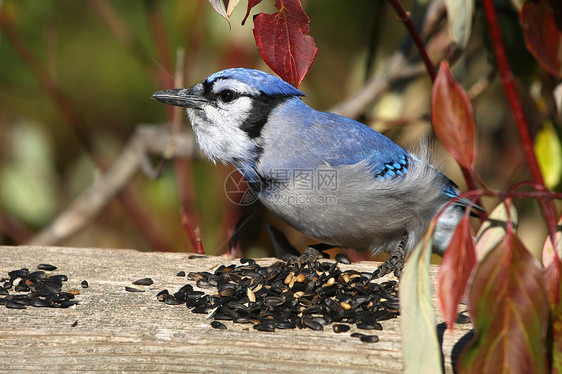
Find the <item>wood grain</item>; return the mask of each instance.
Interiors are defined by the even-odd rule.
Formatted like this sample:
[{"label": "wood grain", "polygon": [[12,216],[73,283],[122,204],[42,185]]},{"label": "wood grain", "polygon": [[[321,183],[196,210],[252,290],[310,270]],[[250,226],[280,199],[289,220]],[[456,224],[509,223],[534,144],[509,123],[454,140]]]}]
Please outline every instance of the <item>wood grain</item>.
[{"label": "wood grain", "polygon": [[[358,331],[354,326],[349,333],[335,334],[328,327],[324,331],[300,330],[278,330],[273,333],[259,332],[246,325],[225,322],[227,330],[214,330],[205,315],[191,313],[184,305],[172,306],[156,301],[156,294],[164,288],[174,292],[189,281],[175,275],[180,271],[212,271],[219,265],[239,262],[225,257],[212,257],[189,259],[189,254],[145,252],[121,249],[79,248],[30,246],[0,247],[0,277],[7,277],[8,271],[24,267],[34,270],[39,263],[49,263],[58,267],[53,274],[66,274],[69,279],[63,286],[63,290],[75,288],[80,291],[78,306],[66,309],[43,308],[11,309],[0,306],[0,372],[103,372],[264,373],[268,372],[289,373],[358,373],[362,372],[397,373],[403,370],[401,350],[400,318],[382,322],[383,331],[377,331],[380,341],[376,343],[363,343],[348,334]],[[442,337],[443,356],[446,372],[452,372],[451,362],[468,336],[470,324],[456,326],[454,333],[444,332],[441,322],[437,329]],[[125,292],[125,287],[135,280],[143,277],[151,277],[155,283],[151,286],[142,287],[147,291],[140,293]],[[344,269],[351,268],[361,271],[372,271],[379,264],[374,262],[362,262],[340,266]],[[260,265],[268,265],[276,259],[257,259]],[[88,280],[89,288],[83,289],[79,284],[84,280]],[[431,270],[435,281],[437,267]]]}]

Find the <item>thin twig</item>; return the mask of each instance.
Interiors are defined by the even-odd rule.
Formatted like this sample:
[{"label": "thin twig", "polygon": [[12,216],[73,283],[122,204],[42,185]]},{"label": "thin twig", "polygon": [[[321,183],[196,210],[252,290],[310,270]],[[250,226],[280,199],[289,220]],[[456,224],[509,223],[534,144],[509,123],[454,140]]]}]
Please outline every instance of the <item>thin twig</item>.
[{"label": "thin twig", "polygon": [[384,66],[381,72],[369,79],[361,89],[332,108],[328,111],[352,118],[356,118],[366,110],[370,104],[376,100],[381,95],[386,92],[392,83],[401,79],[409,79],[421,76],[424,72],[422,64],[411,64],[407,63],[405,58],[401,51],[396,51],[384,62]]},{"label": "thin twig", "polygon": [[[32,235],[32,231],[27,228],[23,224],[7,214],[1,211],[0,212],[0,233],[11,239],[15,243],[22,243],[28,240]],[[3,238],[0,234],[0,240]],[[0,1],[0,7],[1,5],[1,0]]]},{"label": "thin twig", "polygon": [[[201,242],[196,239],[199,231],[199,227],[197,223],[200,222],[198,211],[195,209],[196,203],[193,180],[192,164],[190,159],[180,159],[176,158],[174,161],[174,168],[176,175],[176,181],[180,203],[181,222],[188,237],[192,252],[199,252],[202,248]],[[177,87],[183,87],[184,83],[185,50],[181,48],[177,50],[174,84]],[[185,112],[184,108],[176,107],[172,107],[173,111],[171,116],[172,130],[174,134],[179,134],[182,128],[185,124]]]},{"label": "thin twig", "polygon": [[419,34],[413,24],[408,13],[406,13],[398,0],[389,0],[389,1],[396,11],[398,15],[400,20],[404,23],[410,34],[421,56],[427,71],[433,81],[435,80],[436,74],[435,68],[428,55],[423,42],[421,39]]},{"label": "thin twig", "polygon": [[173,157],[191,158],[200,156],[196,149],[192,135],[187,131],[175,136],[168,128],[151,125],[138,126],[135,133],[119,157],[108,171],[83,193],[71,203],[69,207],[54,220],[51,224],[30,240],[28,244],[52,245],[59,243],[80,231],[93,221],[113,198],[128,185],[133,177],[141,167],[141,163],[148,153],[159,154],[164,154],[168,147],[171,137],[174,137],[175,145]]},{"label": "thin twig", "polygon": [[[87,0],[100,19],[119,42],[141,63],[141,65],[151,73],[151,78],[157,86],[162,75],[169,71],[164,68],[153,58],[151,53],[142,43],[120,14],[108,0]],[[153,71],[155,65],[159,70],[160,75],[155,75]]]},{"label": "thin twig", "polygon": [[163,89],[173,88],[174,84],[174,79],[170,73],[173,69],[172,58],[172,50],[166,32],[165,22],[161,10],[161,2],[147,1],[145,4],[148,10],[149,25],[153,36],[154,42],[158,55],[159,68],[157,71],[160,83],[159,86]]},{"label": "thin twig", "polygon": [[[12,21],[3,9],[0,11],[0,27],[22,59],[26,64],[39,82],[47,94],[57,106],[81,144],[96,165],[101,171],[105,171],[107,167],[104,161],[95,154],[91,139],[91,135],[85,122],[68,99],[47,70],[34,55],[13,25]],[[158,235],[156,230],[150,222],[147,215],[138,207],[138,204],[131,195],[119,195],[119,200],[125,210],[129,215],[146,238],[154,245],[160,248],[166,248],[164,237]]]},{"label": "thin twig", "polygon": [[[535,182],[544,187],[545,185],[534,151],[532,138],[530,134],[529,129],[515,85],[514,79],[507,56],[498,22],[493,0],[484,0],[483,3],[491,40],[497,64],[501,75],[502,81],[515,122],[517,129],[531,174]],[[540,202],[542,208],[543,214],[549,228],[551,239],[556,246],[556,240],[555,236],[556,226],[556,211],[554,206],[550,200],[541,199]]]},{"label": "thin twig", "polygon": [[41,62],[37,59],[14,26],[4,6],[0,12],[0,28],[21,59],[27,66],[40,84],[43,89],[56,105],[75,135],[78,140],[91,157],[95,160],[93,147],[87,127],[85,122],[66,96],[58,86],[55,81]]}]

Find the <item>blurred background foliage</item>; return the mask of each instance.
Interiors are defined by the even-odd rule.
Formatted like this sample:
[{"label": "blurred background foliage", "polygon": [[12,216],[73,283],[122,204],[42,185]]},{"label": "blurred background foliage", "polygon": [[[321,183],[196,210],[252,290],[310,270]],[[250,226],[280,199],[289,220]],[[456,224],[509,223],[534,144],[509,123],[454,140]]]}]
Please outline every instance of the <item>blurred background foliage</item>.
[{"label": "blurred background foliage", "polygon": [[[5,0],[0,2],[3,26],[0,41],[0,244],[22,244],[47,225],[102,173],[96,165],[111,165],[139,124],[165,125],[169,108],[150,99],[150,94],[171,84],[177,48],[185,49],[185,87],[200,81],[210,74],[227,67],[249,67],[271,72],[259,57],[252,32],[251,16],[244,27],[240,25],[247,4],[241,1],[229,24],[214,11],[207,0],[79,0]],[[406,30],[386,1],[358,0],[303,1],[319,54],[300,88],[307,96],[304,101],[317,109],[327,110],[360,89],[392,52],[409,41]],[[521,179],[528,179],[525,162],[489,47],[483,17],[477,8],[470,44],[453,65],[453,72],[473,100],[478,133],[476,169],[492,189],[506,190]],[[193,251],[182,224],[175,172],[170,163],[160,179],[151,179],[139,173],[124,193],[132,199],[135,209],[127,208],[115,199],[86,229],[58,244],[69,246],[132,248],[143,250]],[[224,181],[231,168],[193,159],[189,170],[194,200],[191,226],[200,228],[205,254],[221,254],[228,250],[230,237],[240,217],[250,217],[239,233],[241,252],[248,256],[272,255],[272,246],[263,222],[279,227],[300,250],[311,241],[266,213],[258,204],[242,208],[230,202],[224,194]],[[545,73],[526,50],[515,8],[509,1],[497,1],[505,41],[533,134],[539,134],[536,147],[551,188],[561,191],[560,116],[551,93],[558,82]],[[415,149],[421,138],[432,138],[429,114],[431,81],[426,75],[394,84],[359,118],[407,148]],[[534,201],[516,201],[520,217],[520,236],[531,250],[539,252],[547,232]],[[38,82],[47,75],[67,99],[93,151],[89,154],[64,109],[54,103],[53,96]],[[453,160],[436,144],[436,153],[446,174],[462,186],[463,176]],[[23,57],[6,28],[13,30],[44,71],[37,75],[29,58]],[[141,215],[163,245],[154,246],[134,215]],[[415,11],[426,2],[402,1],[404,8],[411,11],[414,19],[422,17]],[[252,12],[274,12],[273,1],[264,1]],[[418,59],[413,49],[408,58]],[[487,209],[496,203],[484,201]],[[443,43],[450,42],[443,31]]]}]

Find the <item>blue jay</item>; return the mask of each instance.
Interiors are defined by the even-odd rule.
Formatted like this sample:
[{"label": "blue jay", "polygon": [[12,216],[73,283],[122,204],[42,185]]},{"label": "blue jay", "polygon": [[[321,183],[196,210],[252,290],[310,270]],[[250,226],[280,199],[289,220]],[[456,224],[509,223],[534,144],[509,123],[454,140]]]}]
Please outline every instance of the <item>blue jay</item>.
[{"label": "blue jay", "polygon": [[[429,223],[446,203],[460,194],[458,187],[428,162],[426,155],[417,156],[408,152],[381,134],[361,123],[339,115],[314,110],[302,101],[303,93],[284,81],[262,71],[242,68],[232,68],[212,74],[200,83],[188,88],[163,90],[153,94],[152,98],[167,104],[185,107],[199,146],[211,160],[231,164],[243,174],[263,204],[290,225],[312,238],[328,245],[370,251],[375,255],[384,252],[396,255],[388,259],[382,273],[399,272],[404,259],[424,233]],[[433,243],[434,251],[442,253],[446,248],[464,212],[467,201],[460,200],[447,208],[437,222]]]}]

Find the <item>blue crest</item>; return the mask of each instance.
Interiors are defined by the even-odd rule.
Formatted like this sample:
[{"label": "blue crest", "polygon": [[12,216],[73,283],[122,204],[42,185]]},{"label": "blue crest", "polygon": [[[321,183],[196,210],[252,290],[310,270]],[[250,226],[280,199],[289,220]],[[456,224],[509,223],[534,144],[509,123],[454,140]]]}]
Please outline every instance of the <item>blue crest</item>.
[{"label": "blue crest", "polygon": [[267,95],[298,96],[305,96],[304,94],[288,83],[279,78],[259,70],[243,68],[232,68],[220,71],[211,75],[206,78],[207,83],[211,83],[219,79],[235,79],[245,83],[259,90]]}]

